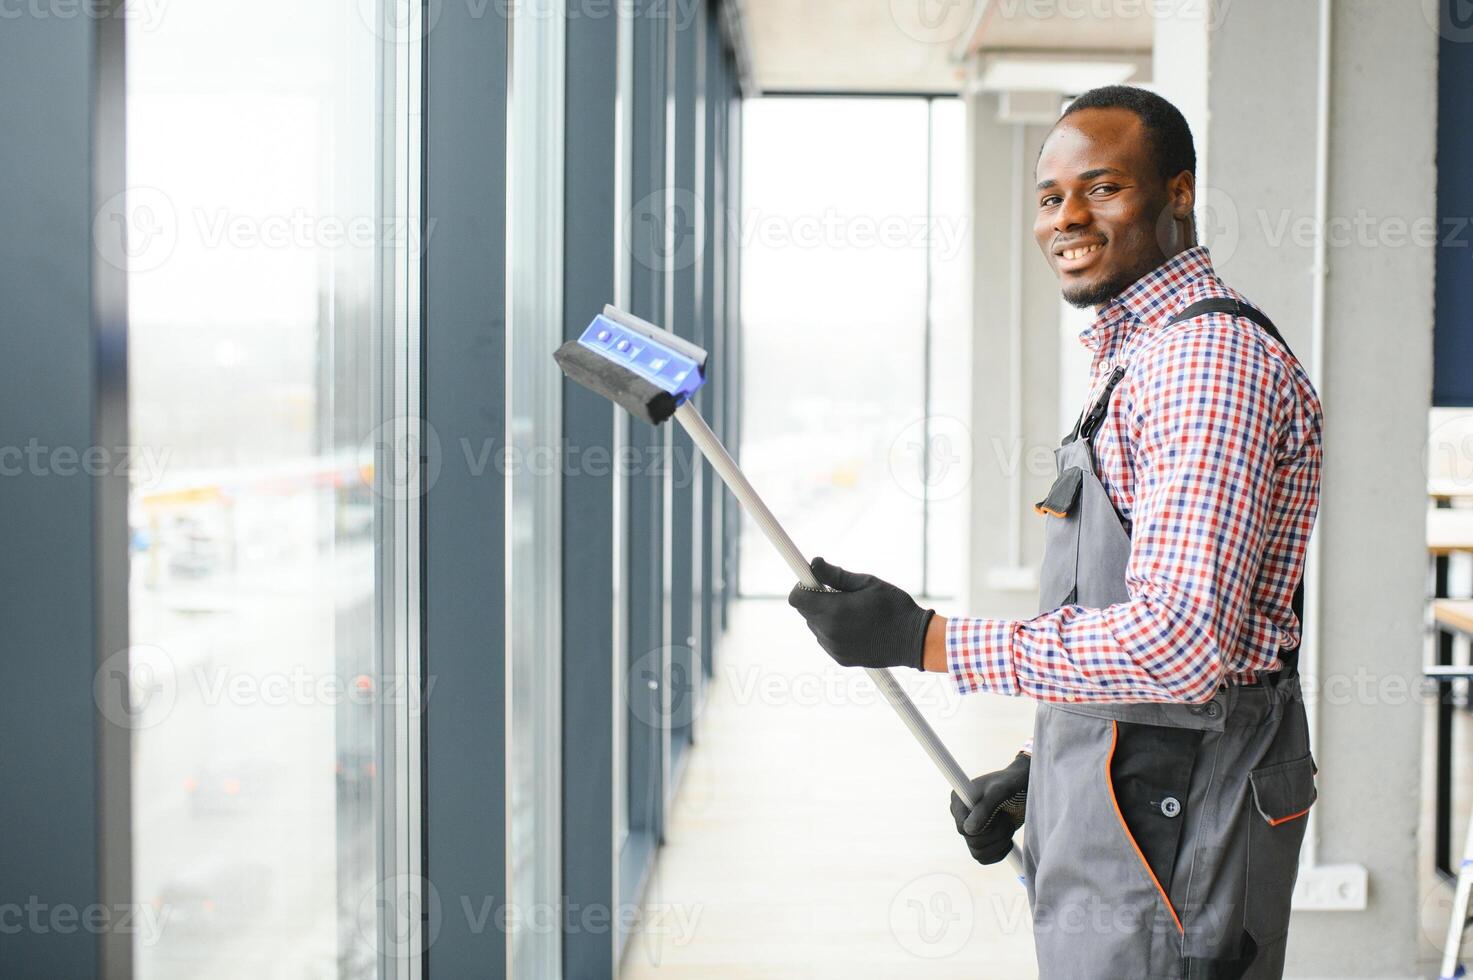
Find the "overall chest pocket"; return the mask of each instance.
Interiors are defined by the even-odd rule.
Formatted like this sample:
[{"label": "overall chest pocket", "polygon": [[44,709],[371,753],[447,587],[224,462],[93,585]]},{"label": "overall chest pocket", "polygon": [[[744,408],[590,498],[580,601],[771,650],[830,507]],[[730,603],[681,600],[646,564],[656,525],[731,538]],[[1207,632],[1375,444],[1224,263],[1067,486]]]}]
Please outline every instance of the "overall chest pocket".
[{"label": "overall chest pocket", "polygon": [[1082,467],[1070,466],[1062,470],[1045,498],[1034,505],[1034,511],[1045,518],[1045,556],[1040,575],[1040,612],[1047,612],[1076,601],[1080,529],[1079,503],[1084,477]]}]

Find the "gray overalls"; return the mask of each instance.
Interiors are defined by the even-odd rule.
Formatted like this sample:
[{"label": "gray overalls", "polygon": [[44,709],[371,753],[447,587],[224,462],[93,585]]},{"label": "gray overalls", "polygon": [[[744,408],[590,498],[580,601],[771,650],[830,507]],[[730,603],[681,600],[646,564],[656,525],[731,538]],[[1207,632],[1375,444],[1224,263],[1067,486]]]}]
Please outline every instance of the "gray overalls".
[{"label": "gray overalls", "polygon": [[[1217,980],[1278,978],[1282,972],[1290,904],[1307,812],[1315,798],[1314,768],[1297,672],[1297,650],[1280,655],[1285,667],[1253,685],[1226,684],[1206,703],[1040,703],[1037,712],[1023,847],[1042,980]],[[1042,612],[1067,604],[1098,608],[1129,600],[1125,579],[1131,537],[1096,475],[1092,442],[1126,366],[1119,366],[1056,453],[1058,479],[1039,509],[1048,515],[1041,593]],[[1209,299],[1174,315],[1167,326],[1211,312],[1231,312],[1249,319],[1283,342],[1263,314],[1232,299]],[[1302,609],[1302,586],[1295,596],[1296,615]]]}]

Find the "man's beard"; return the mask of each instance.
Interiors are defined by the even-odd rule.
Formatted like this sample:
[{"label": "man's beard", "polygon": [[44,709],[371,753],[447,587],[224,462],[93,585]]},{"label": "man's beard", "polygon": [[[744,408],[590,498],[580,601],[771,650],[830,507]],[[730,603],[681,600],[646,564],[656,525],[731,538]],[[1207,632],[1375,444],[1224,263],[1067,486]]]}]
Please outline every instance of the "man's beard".
[{"label": "man's beard", "polygon": [[1103,281],[1071,287],[1066,286],[1061,289],[1062,298],[1072,306],[1080,309],[1101,306],[1117,296],[1140,278],[1140,274],[1122,273]]},{"label": "man's beard", "polygon": [[1077,308],[1099,307],[1113,299],[1140,279],[1158,268],[1166,261],[1166,257],[1158,251],[1153,255],[1143,256],[1135,269],[1123,271],[1095,284],[1083,284],[1072,287],[1061,286],[1062,299]]}]

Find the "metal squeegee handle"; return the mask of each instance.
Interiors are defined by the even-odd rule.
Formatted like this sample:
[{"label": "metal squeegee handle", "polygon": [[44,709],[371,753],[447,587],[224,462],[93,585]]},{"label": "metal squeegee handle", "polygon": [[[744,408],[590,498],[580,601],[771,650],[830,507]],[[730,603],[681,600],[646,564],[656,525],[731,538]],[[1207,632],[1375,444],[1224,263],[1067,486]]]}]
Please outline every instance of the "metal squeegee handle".
[{"label": "metal squeegee handle", "polygon": [[[804,586],[815,589],[824,588],[813,575],[809,563],[776,519],[699,412],[687,401],[677,407],[674,416]],[[895,711],[959,797],[970,806],[974,804],[970,779],[890,672],[879,668],[865,668],[866,673]],[[1019,879],[1025,879],[1019,850],[1014,846],[1007,857]]]}]

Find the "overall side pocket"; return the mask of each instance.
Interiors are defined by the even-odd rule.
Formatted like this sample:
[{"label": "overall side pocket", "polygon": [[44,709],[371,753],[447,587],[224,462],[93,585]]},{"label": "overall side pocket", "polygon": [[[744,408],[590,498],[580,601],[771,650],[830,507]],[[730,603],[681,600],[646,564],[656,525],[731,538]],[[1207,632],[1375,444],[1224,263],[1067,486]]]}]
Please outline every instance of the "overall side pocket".
[{"label": "overall side pocket", "polygon": [[1253,811],[1249,815],[1249,836],[1245,918],[1245,926],[1262,949],[1282,940],[1288,930],[1291,898],[1297,874],[1301,846],[1305,835],[1306,818],[1317,796],[1314,777],[1318,770],[1310,754],[1299,758],[1254,769],[1249,776]]}]

